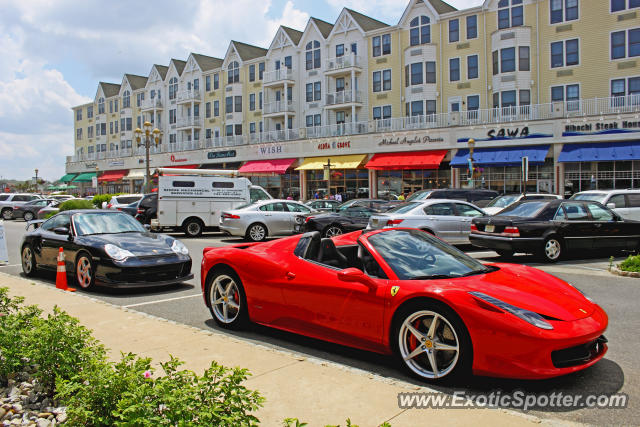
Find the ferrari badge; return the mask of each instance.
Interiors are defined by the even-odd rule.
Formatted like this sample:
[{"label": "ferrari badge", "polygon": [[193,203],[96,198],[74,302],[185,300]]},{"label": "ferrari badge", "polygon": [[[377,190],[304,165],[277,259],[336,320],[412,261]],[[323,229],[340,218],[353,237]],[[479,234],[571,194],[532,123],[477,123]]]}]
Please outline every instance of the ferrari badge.
[{"label": "ferrari badge", "polygon": [[399,286],[393,286],[391,289],[391,296],[395,296],[398,292],[400,288]]}]

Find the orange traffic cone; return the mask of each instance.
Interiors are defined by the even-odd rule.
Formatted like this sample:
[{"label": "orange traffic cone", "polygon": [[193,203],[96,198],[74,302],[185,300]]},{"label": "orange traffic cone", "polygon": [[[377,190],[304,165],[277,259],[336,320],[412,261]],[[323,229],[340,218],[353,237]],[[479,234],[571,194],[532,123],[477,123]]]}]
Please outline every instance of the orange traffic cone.
[{"label": "orange traffic cone", "polygon": [[68,287],[67,282],[67,276],[65,264],[65,258],[62,246],[61,248],[60,246],[59,251],[57,267],[56,284],[56,288],[73,292],[76,289]]}]

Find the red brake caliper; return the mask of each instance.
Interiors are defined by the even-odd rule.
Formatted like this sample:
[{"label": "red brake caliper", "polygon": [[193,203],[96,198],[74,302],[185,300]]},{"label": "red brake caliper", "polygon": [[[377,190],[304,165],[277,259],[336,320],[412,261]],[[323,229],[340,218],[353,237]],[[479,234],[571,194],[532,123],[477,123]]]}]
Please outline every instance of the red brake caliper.
[{"label": "red brake caliper", "polygon": [[[417,348],[420,344],[414,334],[410,333],[409,340],[409,344],[410,352],[411,352]],[[417,330],[419,330],[418,327],[421,321],[417,320],[416,320],[412,326]]]}]

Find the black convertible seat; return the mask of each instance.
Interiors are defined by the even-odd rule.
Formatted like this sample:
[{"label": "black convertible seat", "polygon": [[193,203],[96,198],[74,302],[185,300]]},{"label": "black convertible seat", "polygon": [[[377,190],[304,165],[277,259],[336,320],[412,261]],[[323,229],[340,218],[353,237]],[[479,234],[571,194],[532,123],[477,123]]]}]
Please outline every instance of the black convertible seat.
[{"label": "black convertible seat", "polygon": [[348,260],[345,255],[339,252],[331,238],[323,238],[320,243],[320,249],[317,260],[320,263],[344,269],[344,268],[348,268]]}]

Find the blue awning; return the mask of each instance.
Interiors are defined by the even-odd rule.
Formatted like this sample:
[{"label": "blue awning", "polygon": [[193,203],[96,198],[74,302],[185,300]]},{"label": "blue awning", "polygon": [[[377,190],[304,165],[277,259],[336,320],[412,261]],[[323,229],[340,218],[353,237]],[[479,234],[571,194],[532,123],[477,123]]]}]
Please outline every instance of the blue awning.
[{"label": "blue awning", "polygon": [[[494,166],[498,167],[503,166],[517,166],[521,165],[522,157],[529,157],[529,165],[540,165],[544,163],[546,157],[550,147],[549,145],[538,145],[536,146],[517,146],[474,149],[473,158],[474,165],[489,167]],[[460,149],[449,164],[453,167],[468,167],[469,149]]]},{"label": "blue awning", "polygon": [[565,144],[558,158],[558,162],[580,162],[603,161],[628,160],[640,160],[640,141],[626,141],[628,142],[606,143],[593,143]]}]

